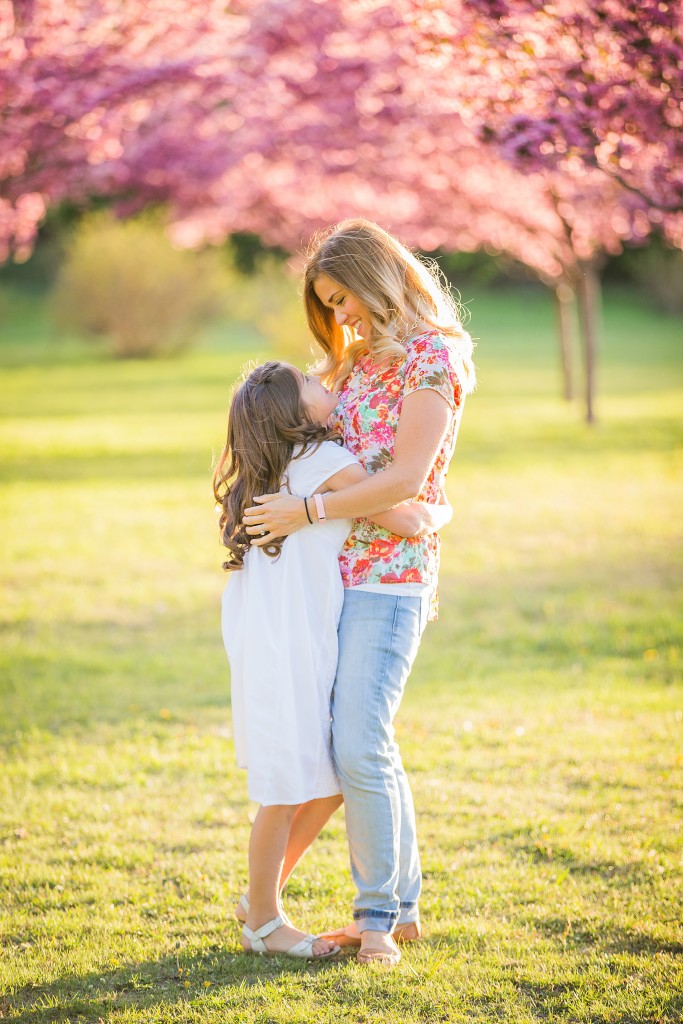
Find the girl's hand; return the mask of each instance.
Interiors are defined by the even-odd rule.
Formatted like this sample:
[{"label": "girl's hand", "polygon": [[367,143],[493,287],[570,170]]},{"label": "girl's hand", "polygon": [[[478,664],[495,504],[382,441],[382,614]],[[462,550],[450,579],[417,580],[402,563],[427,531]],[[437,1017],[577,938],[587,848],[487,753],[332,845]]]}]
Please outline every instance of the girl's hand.
[{"label": "girl's hand", "polygon": [[439,532],[450,522],[453,516],[453,509],[442,491],[440,502],[436,504],[421,502],[414,503],[420,517],[420,523],[415,535],[421,535]]},{"label": "girl's hand", "polygon": [[453,509],[443,495],[440,502],[435,504],[426,502],[414,501],[406,502],[385,513],[370,517],[373,522],[399,536],[411,538],[418,537],[439,532],[452,519]]},{"label": "girl's hand", "polygon": [[255,505],[245,509],[243,520],[247,533],[255,538],[252,542],[254,546],[263,546],[275,538],[288,536],[308,523],[303,498],[276,493],[253,497]]}]

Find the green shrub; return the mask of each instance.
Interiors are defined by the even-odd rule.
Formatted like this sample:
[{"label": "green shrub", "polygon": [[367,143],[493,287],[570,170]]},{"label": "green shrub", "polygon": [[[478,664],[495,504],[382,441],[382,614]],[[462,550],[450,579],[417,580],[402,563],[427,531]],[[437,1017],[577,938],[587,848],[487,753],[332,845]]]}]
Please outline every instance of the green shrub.
[{"label": "green shrub", "polygon": [[53,312],[62,326],[107,344],[112,354],[118,357],[151,357],[176,352],[192,344],[201,328],[224,308],[226,296],[226,275],[221,254],[212,249],[199,253],[174,248],[165,233],[159,218],[149,214],[125,221],[118,221],[107,211],[85,217],[79,224],[67,244],[65,260],[59,271],[53,296]]}]

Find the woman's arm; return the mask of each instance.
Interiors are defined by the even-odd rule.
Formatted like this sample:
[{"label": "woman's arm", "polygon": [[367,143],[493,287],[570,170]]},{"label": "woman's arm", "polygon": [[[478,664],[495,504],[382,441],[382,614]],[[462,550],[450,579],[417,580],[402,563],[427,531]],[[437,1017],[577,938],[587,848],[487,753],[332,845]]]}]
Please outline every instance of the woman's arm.
[{"label": "woman's arm", "polygon": [[[452,508],[443,493],[439,504],[432,504],[425,502],[406,502],[378,515],[369,517],[372,522],[398,536],[411,537],[436,532],[448,523],[452,517]],[[328,494],[351,486],[371,477],[359,462],[348,466],[336,473],[325,482],[318,492]],[[314,503],[309,501],[309,512],[313,512]]]},{"label": "woman's arm", "polygon": [[[423,388],[404,397],[396,436],[393,461],[386,469],[350,486],[325,496],[325,512],[329,519],[371,517],[417,497],[425,483],[448,429],[453,413],[446,399],[435,390]],[[287,536],[307,523],[303,499],[294,496],[274,494],[254,497],[255,505],[245,510],[244,521],[248,533],[257,538],[253,543],[259,546],[269,542],[270,536]],[[316,512],[308,504],[312,515]]]}]

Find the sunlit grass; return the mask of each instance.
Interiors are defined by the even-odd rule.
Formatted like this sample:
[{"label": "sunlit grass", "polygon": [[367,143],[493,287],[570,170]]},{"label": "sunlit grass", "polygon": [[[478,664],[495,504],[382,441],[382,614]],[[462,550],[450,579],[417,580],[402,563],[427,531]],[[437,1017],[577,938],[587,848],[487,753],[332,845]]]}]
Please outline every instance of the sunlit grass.
[{"label": "sunlit grass", "polygon": [[[667,1022],[681,1018],[681,682],[681,325],[615,294],[607,303],[597,427],[584,427],[579,406],[562,403],[555,365],[552,309],[542,295],[480,295],[471,303],[482,386],[469,402],[448,486],[456,516],[444,539],[440,621],[429,626],[401,713],[398,734],[414,784],[423,852],[425,941],[392,975],[363,971],[349,959],[323,968],[241,956],[231,908],[245,881],[249,813],[244,776],[235,769],[230,730],[228,671],[219,636],[220,562],[210,492],[211,452],[222,444],[227,397],[238,368],[252,353],[243,334],[213,332],[205,347],[177,362],[107,363],[75,339],[51,339],[41,303],[23,304],[0,350],[3,419],[0,428],[2,608],[0,822],[0,1017],[23,1022],[380,1022]],[[313,929],[338,925],[348,919],[352,891],[341,815],[331,823],[289,887],[290,914]]]}]

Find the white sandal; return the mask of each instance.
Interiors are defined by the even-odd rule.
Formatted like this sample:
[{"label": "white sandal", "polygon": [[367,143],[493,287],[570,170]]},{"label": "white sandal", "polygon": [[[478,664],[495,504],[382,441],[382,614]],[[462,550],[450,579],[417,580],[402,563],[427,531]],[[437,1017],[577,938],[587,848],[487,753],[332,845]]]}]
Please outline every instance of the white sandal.
[{"label": "white sandal", "polygon": [[249,900],[246,894],[240,895],[240,897],[236,905],[235,912],[235,916],[238,921],[243,924],[245,923],[249,910]]},{"label": "white sandal", "polygon": [[339,947],[335,946],[327,952],[322,954],[315,954],[312,947],[319,937],[310,934],[287,950],[277,951],[268,949],[263,940],[277,929],[285,926],[285,922],[280,915],[255,930],[250,929],[245,923],[241,934],[250,942],[250,948],[244,951],[269,956],[285,956],[315,961],[326,959],[339,952]]}]

